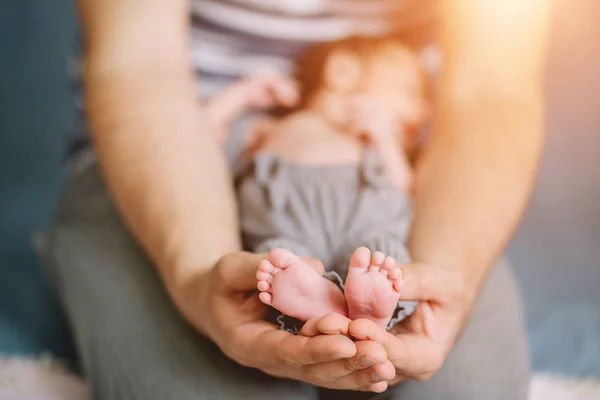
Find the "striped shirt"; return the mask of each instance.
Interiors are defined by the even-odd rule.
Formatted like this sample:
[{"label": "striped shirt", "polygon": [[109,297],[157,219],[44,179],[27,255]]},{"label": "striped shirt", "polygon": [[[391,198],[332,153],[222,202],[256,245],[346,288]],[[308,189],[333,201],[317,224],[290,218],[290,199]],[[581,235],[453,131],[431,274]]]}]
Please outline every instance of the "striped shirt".
[{"label": "striped shirt", "polygon": [[[311,44],[338,39],[352,35],[369,35],[394,34],[412,40],[422,32],[428,33],[435,18],[438,0],[190,0],[191,42],[190,55],[197,77],[199,98],[208,98],[235,79],[266,68],[288,73],[292,71],[294,56]],[[81,74],[76,72],[76,107],[79,117],[79,125],[76,129],[72,152],[87,144],[88,130],[84,115],[84,107],[81,94]]]},{"label": "striped shirt", "polygon": [[401,31],[432,10],[431,4],[436,1],[420,0],[191,0],[191,60],[199,78],[199,90],[202,97],[210,96],[233,79],[267,68],[275,69],[285,73],[291,72],[293,57],[310,44],[338,39],[352,35],[378,35]]}]

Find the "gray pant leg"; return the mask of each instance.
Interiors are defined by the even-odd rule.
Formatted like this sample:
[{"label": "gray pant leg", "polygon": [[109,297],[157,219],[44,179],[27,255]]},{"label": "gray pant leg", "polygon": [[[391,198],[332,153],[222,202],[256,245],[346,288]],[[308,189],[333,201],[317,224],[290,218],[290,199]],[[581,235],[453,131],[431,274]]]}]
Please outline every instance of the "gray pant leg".
[{"label": "gray pant leg", "polygon": [[269,239],[265,240],[257,245],[253,250],[254,253],[266,253],[276,248],[282,248],[287,250],[293,253],[298,256],[312,256],[311,251],[301,244],[296,241],[295,240],[283,237],[276,237]]},{"label": "gray pant leg", "polygon": [[418,400],[526,400],[530,377],[529,361],[521,301],[512,271],[506,262],[502,262],[495,267],[481,291],[478,301],[464,330],[440,370],[431,379],[422,382],[407,381],[390,388],[386,393],[379,395],[368,395],[344,392],[329,392],[320,398],[330,400],[338,399],[351,400],[367,399]]},{"label": "gray pant leg", "polygon": [[70,185],[60,206],[57,224],[48,235],[48,255],[58,288],[73,329],[84,372],[92,386],[97,400],[238,399],[314,399],[314,388],[297,382],[272,378],[255,370],[244,368],[227,359],[211,342],[203,338],[182,320],[172,305],[154,269],[116,215],[96,168],[89,168]]}]

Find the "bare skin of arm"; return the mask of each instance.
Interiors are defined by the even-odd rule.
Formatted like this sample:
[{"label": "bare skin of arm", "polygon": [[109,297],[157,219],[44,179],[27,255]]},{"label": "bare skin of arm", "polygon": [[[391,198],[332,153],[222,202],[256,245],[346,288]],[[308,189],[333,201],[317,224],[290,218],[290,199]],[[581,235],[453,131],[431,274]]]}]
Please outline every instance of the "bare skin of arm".
[{"label": "bare skin of arm", "polygon": [[516,226],[529,197],[541,153],[543,133],[542,120],[542,71],[549,11],[546,0],[520,2],[464,0],[444,3],[442,33],[445,58],[436,107],[434,136],[416,168],[416,216],[409,246],[414,258],[419,261],[462,270],[473,288],[477,288],[486,272],[502,251]]},{"label": "bare skin of arm", "polygon": [[[183,0],[158,0],[150,2],[139,0],[78,0],[87,53],[85,59],[85,82],[86,104],[96,149],[106,182],[121,215],[138,241],[154,262],[173,301],[183,316],[202,333],[212,339],[231,358],[241,364],[260,369],[273,375],[296,379],[338,389],[384,390],[395,371],[381,345],[373,341],[364,341],[356,344],[340,334],[310,338],[291,335],[263,321],[265,309],[256,296],[247,297],[246,293],[256,287],[255,273],[258,263],[264,256],[241,252],[235,199],[230,177],[223,153],[211,132],[203,109],[199,116],[195,88],[195,81],[188,57],[188,2]],[[383,378],[373,379],[374,370]],[[313,321],[313,326],[321,326],[319,321]]]},{"label": "bare skin of arm", "polygon": [[350,100],[350,110],[351,119],[349,123],[349,133],[363,138],[378,152],[384,164],[388,178],[396,187],[403,191],[408,192],[412,190],[413,175],[404,144],[405,133],[401,131],[405,128],[403,122],[396,119],[391,111],[387,110],[384,104],[375,99],[370,97],[359,96]]},{"label": "bare skin of arm", "polygon": [[543,142],[542,109],[542,72],[550,7],[546,0],[535,0],[523,2],[463,0],[442,3],[442,44],[445,59],[434,111],[435,125],[433,138],[418,163],[415,177],[416,213],[409,245],[415,263],[403,267],[406,286],[402,298],[422,300],[417,312],[398,329],[396,336],[382,330],[365,320],[353,321],[349,330],[354,337],[375,339],[384,344],[398,372],[395,382],[408,378],[426,379],[435,373],[442,363],[469,314],[484,278],[507,243],[521,216],[531,192]]},{"label": "bare skin of arm", "polygon": [[[228,170],[220,149],[213,138],[207,134],[203,116],[198,113],[194,80],[187,55],[188,49],[187,2],[181,0],[146,2],[139,0],[97,2],[88,0],[80,0],[80,9],[84,24],[87,49],[85,75],[86,102],[96,148],[108,186],[129,227],[158,266],[168,288],[173,291],[191,274],[209,268],[224,254],[240,249],[233,191],[230,186]],[[208,187],[215,195],[207,195]]]}]

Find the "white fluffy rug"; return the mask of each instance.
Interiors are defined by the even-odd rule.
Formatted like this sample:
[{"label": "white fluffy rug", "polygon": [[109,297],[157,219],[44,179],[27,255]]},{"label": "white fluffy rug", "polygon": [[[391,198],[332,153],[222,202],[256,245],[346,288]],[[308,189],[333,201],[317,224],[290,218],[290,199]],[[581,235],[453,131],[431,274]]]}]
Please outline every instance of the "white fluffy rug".
[{"label": "white fluffy rug", "polygon": [[530,400],[600,400],[600,381],[592,379],[580,379],[542,374],[537,374],[532,381],[530,389]]},{"label": "white fluffy rug", "polygon": [[[91,400],[90,392],[82,381],[57,363],[45,358],[35,360],[22,358],[9,358],[0,356],[0,400]],[[531,386],[530,400],[600,400],[600,381],[589,379],[575,379],[550,375],[540,374],[534,377]]]},{"label": "white fluffy rug", "polygon": [[0,400],[91,400],[91,396],[87,387],[81,380],[70,373],[59,364],[48,357],[42,357],[41,359],[11,358],[0,356]]}]

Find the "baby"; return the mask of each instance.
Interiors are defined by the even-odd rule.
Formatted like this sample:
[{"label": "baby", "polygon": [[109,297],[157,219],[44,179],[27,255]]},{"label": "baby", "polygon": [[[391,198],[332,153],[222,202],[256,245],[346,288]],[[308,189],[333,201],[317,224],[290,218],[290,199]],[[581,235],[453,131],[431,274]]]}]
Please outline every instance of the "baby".
[{"label": "baby", "polygon": [[[238,189],[242,230],[245,245],[255,253],[269,252],[269,257],[259,264],[257,275],[260,300],[283,313],[278,319],[284,329],[297,332],[298,328],[286,315],[302,322],[334,311],[352,319],[367,318],[386,328],[412,313],[417,303],[398,300],[404,283],[399,265],[411,261],[405,245],[411,222],[411,169],[406,155],[426,114],[424,74],[415,55],[400,43],[391,40],[370,38],[350,38],[310,48],[298,61],[296,76],[300,91],[291,82],[274,74],[263,74],[245,79],[230,86],[206,107],[208,115],[222,139],[234,119],[250,109],[280,108],[279,112],[255,123],[245,153],[250,165],[240,177]],[[323,261],[327,273],[321,275],[298,256],[311,256]]]}]

